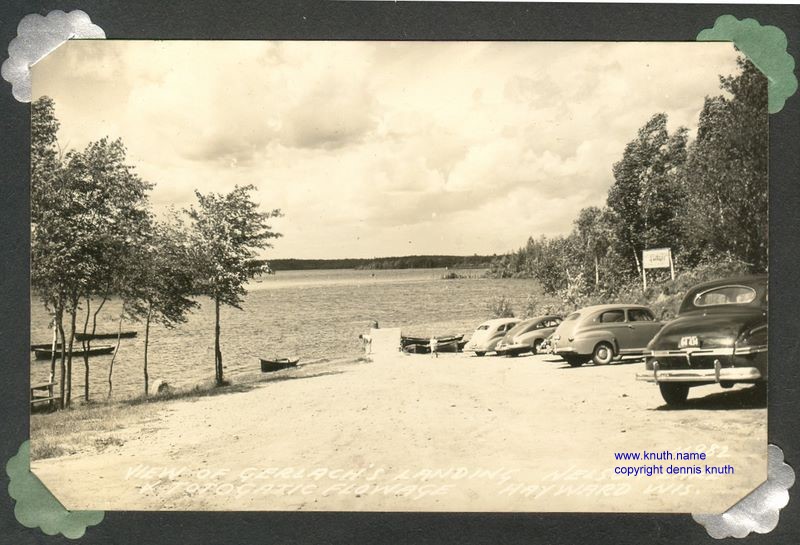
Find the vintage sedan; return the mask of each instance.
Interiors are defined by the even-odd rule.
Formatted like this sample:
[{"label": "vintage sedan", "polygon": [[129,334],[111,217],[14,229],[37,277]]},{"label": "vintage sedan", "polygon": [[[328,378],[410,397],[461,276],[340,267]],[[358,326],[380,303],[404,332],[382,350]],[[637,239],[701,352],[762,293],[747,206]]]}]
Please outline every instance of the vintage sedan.
[{"label": "vintage sedan", "polygon": [[570,366],[577,367],[592,360],[597,366],[608,364],[616,358],[628,355],[644,355],[649,342],[662,326],[649,308],[639,305],[615,304],[607,304],[586,307],[568,315],[558,327],[553,335],[553,353],[562,357]]},{"label": "vintage sedan", "polygon": [[515,318],[499,318],[489,320],[479,325],[468,341],[463,350],[465,352],[473,352],[477,356],[484,356],[486,353],[495,351],[496,346],[505,334],[521,321]]},{"label": "vintage sedan", "polygon": [[509,330],[496,346],[496,351],[498,355],[516,356],[526,352],[539,353],[540,348],[545,339],[551,335],[562,321],[562,317],[557,315],[538,316],[524,320]]},{"label": "vintage sedan", "polygon": [[767,274],[747,277],[725,279],[701,284],[692,288],[683,299],[677,318],[667,323],[649,344],[650,354],[646,360],[646,371],[638,374],[637,379],[658,384],[664,401],[669,405],[679,405],[686,402],[690,387],[716,383],[725,388],[730,388],[736,383],[765,383],[767,379],[768,287]]}]

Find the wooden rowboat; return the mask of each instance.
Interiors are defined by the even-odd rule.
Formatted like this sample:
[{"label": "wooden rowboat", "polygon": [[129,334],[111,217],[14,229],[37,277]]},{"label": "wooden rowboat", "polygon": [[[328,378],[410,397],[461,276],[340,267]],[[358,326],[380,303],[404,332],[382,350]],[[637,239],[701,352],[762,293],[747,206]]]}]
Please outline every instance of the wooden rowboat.
[{"label": "wooden rowboat", "polygon": [[[75,341],[82,342],[86,340],[107,339],[117,339],[117,333],[97,333],[93,335],[91,334],[75,333]],[[31,344],[29,350],[34,351],[40,349],[52,349],[52,342],[45,343]],[[137,336],[138,332],[136,331],[122,331],[119,338],[133,338]],[[57,343],[56,348],[60,351],[61,347],[61,343]]]},{"label": "wooden rowboat", "polygon": [[[38,344],[34,344],[30,345],[30,350],[33,351],[41,349],[46,349],[48,350],[52,348],[52,343],[42,343]],[[61,343],[57,343],[56,346],[56,351],[60,351],[61,347]]]},{"label": "wooden rowboat", "polygon": [[299,358],[291,359],[287,358],[269,359],[260,358],[262,372],[272,372],[292,367],[296,367],[299,361]]},{"label": "wooden rowboat", "polygon": [[[75,339],[79,341],[89,340],[104,339],[115,339],[118,337],[118,333],[99,333],[91,334],[75,333]],[[122,331],[119,335],[120,339],[121,338],[133,338],[137,336],[138,331]]]},{"label": "wooden rowboat", "polygon": [[[102,346],[91,347],[87,354],[90,356],[106,355],[114,352],[115,348],[114,346],[100,345]],[[52,356],[52,350],[49,348],[37,349],[34,350],[36,359],[50,359]],[[87,352],[83,350],[80,346],[74,346],[72,353],[72,357],[83,357]],[[56,350],[56,357],[60,357],[60,348]]]}]

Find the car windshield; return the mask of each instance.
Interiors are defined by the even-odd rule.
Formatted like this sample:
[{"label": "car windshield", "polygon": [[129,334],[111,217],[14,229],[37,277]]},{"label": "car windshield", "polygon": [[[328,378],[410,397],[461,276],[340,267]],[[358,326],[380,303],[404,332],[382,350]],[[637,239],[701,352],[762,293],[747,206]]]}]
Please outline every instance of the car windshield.
[{"label": "car windshield", "polygon": [[695,306],[700,307],[719,305],[740,304],[746,304],[752,302],[756,296],[756,292],[752,287],[733,285],[735,286],[723,286],[704,291],[696,295],[693,302]]},{"label": "car windshield", "polygon": [[621,309],[617,309],[604,312],[600,315],[599,320],[601,323],[605,323],[624,322],[624,311]]},{"label": "car windshield", "polygon": [[514,335],[526,332],[533,328],[535,326],[535,322],[530,322],[527,321],[516,324],[508,331],[509,335]]}]

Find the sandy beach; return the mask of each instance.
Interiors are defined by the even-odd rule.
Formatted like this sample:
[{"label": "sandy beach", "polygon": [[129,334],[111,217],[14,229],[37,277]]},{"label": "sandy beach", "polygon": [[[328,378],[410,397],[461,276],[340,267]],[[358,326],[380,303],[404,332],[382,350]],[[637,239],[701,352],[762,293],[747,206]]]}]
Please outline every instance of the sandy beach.
[{"label": "sandy beach", "polygon": [[[642,362],[572,368],[551,355],[504,358],[446,354],[436,359],[423,355],[376,355],[371,362],[344,362],[315,365],[277,373],[273,380],[246,392],[153,404],[152,412],[126,421],[105,450],[34,461],[31,468],[68,509],[141,510],[568,511],[665,512],[722,512],[766,479],[767,414],[764,401],[751,387],[693,389],[686,409],[667,410],[655,386],[633,380]],[[666,466],[731,467],[726,474],[667,475]],[[615,453],[644,453],[668,453],[672,460],[616,461]],[[618,475],[614,467],[660,466],[665,474]],[[705,460],[679,461],[673,458],[677,452],[705,453]]]}]

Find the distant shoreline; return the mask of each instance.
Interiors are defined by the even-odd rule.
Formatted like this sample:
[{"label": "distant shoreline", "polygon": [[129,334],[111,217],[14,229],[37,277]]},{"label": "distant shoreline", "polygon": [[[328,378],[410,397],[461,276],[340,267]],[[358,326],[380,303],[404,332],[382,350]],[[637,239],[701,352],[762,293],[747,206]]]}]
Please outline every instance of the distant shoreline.
[{"label": "distant shoreline", "polygon": [[481,256],[477,255],[469,256],[435,255],[413,255],[407,256],[372,258],[313,259],[297,259],[293,258],[268,260],[270,268],[274,271],[336,269],[375,270],[390,269],[435,269],[440,268],[463,269],[474,269],[487,268],[497,256]]}]

